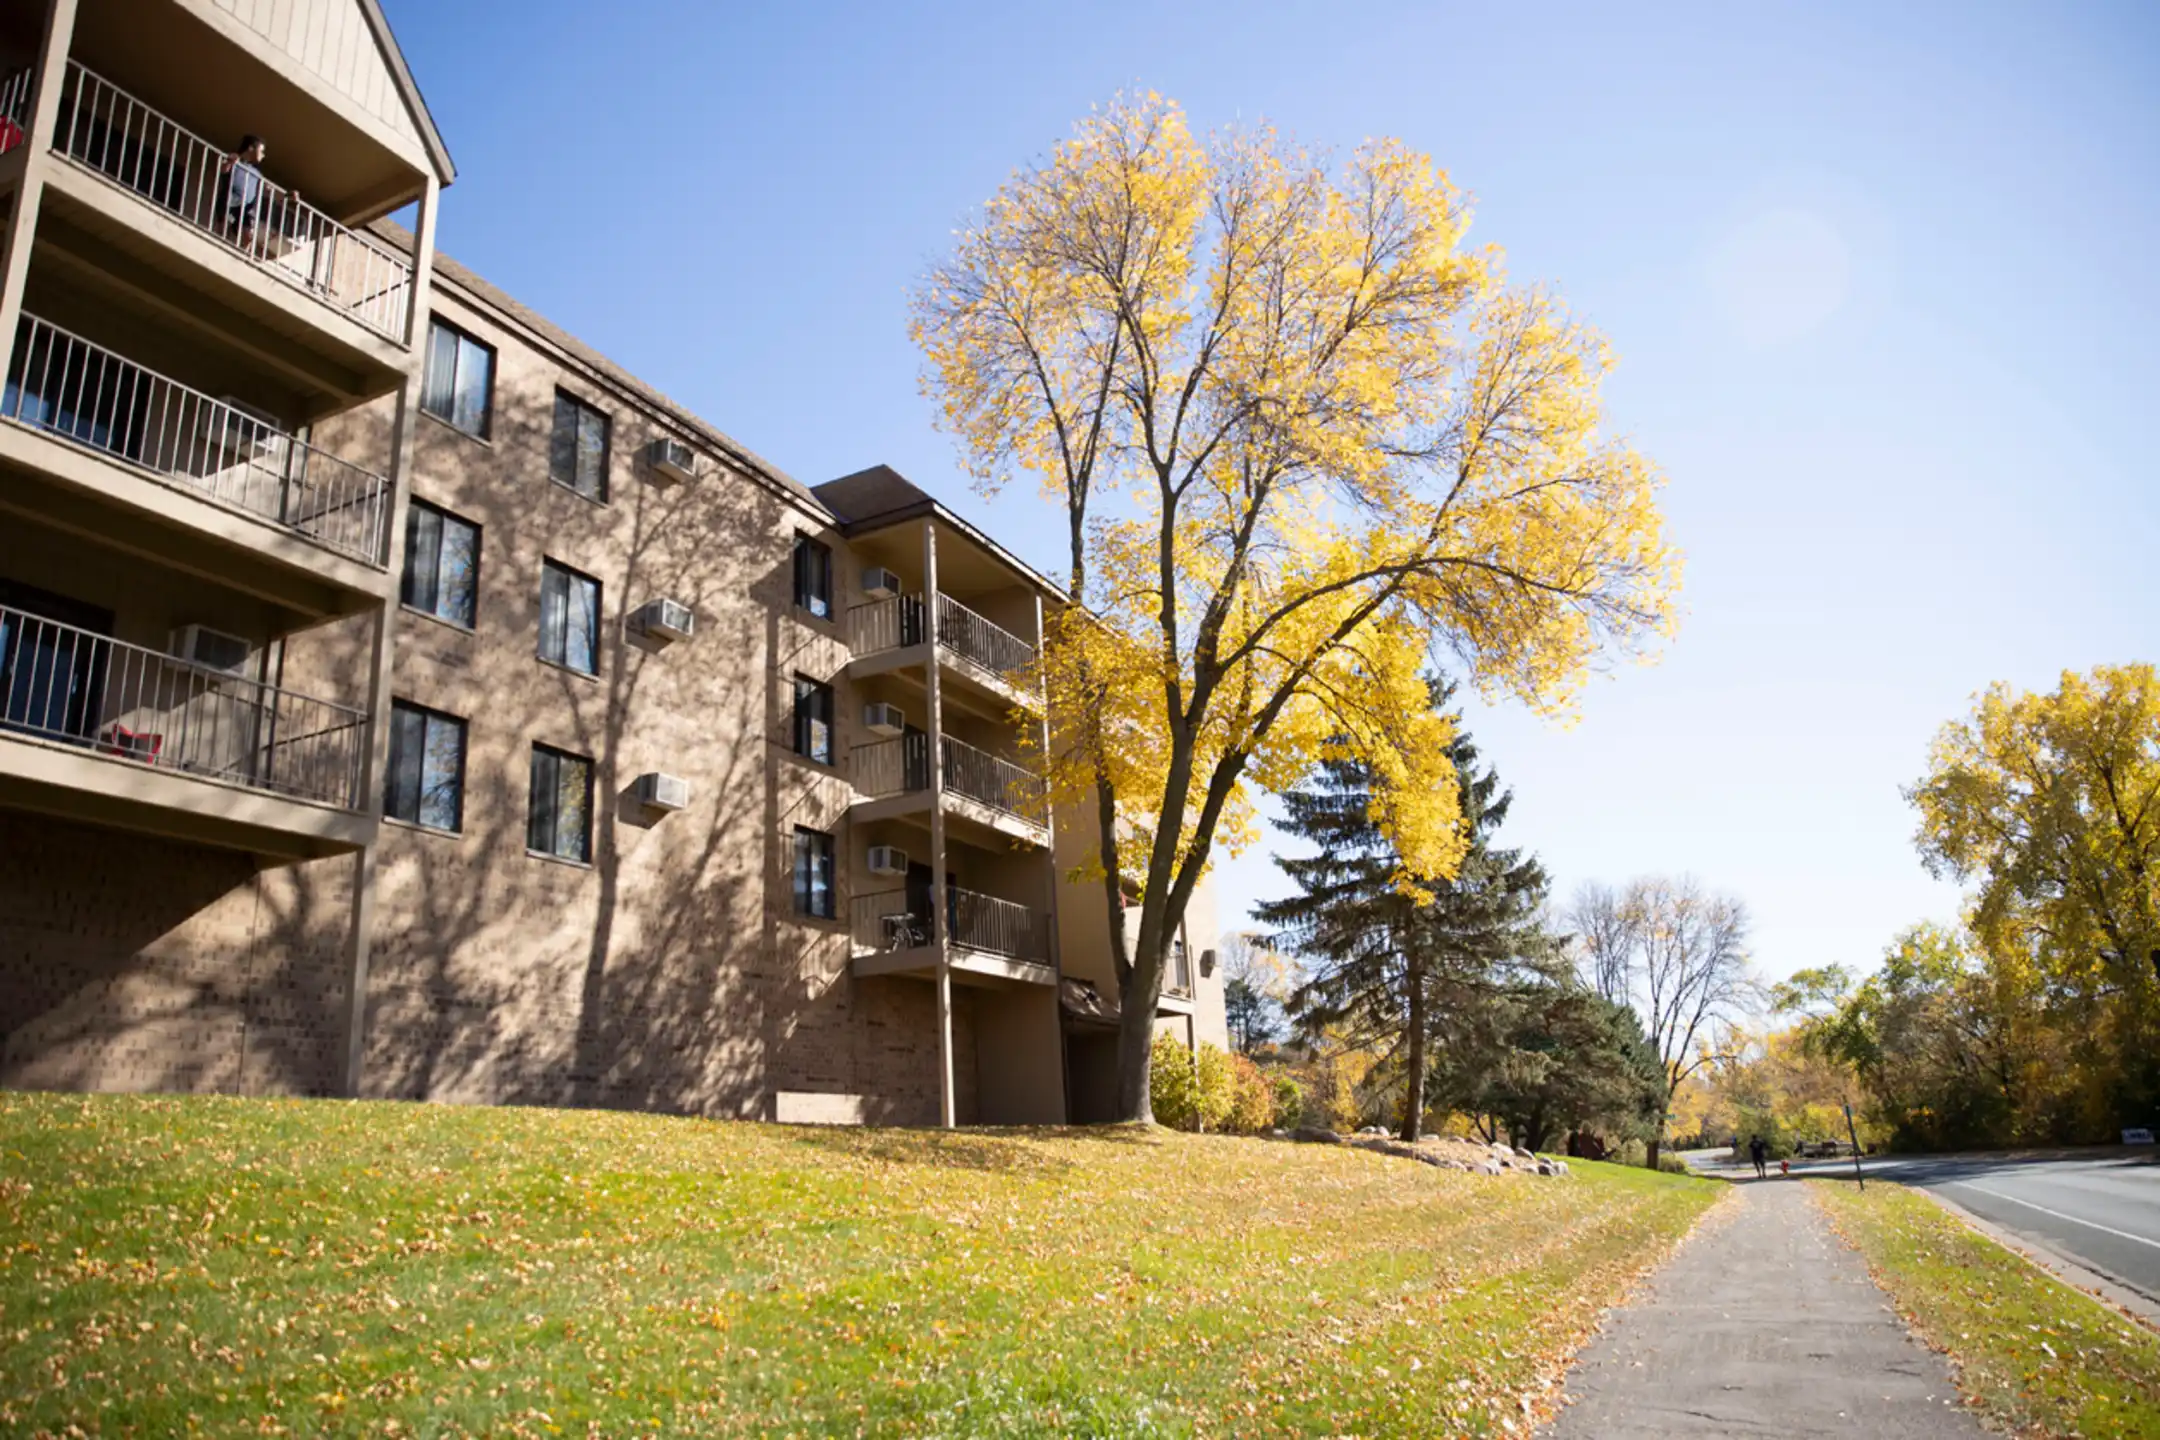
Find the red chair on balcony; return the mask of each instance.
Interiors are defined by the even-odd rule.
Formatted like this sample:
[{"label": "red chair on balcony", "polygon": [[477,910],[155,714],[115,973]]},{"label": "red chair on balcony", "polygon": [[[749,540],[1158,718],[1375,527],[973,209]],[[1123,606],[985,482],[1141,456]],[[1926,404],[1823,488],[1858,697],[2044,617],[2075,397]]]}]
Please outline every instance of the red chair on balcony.
[{"label": "red chair on balcony", "polygon": [[117,723],[106,728],[99,748],[102,753],[137,760],[146,764],[157,764],[161,750],[163,737],[161,733],[133,731]]}]

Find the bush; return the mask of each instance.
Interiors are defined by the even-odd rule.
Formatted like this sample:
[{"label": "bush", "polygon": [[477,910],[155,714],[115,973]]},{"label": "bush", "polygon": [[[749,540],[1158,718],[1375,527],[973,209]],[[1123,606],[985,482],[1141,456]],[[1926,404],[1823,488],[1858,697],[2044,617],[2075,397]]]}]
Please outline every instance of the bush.
[{"label": "bush", "polygon": [[1191,1051],[1170,1034],[1157,1035],[1152,1047],[1150,1074],[1150,1098],[1155,1120],[1166,1127],[1189,1130],[1196,1128],[1200,1111],[1199,1098],[1199,1080]]},{"label": "bush", "polygon": [[1264,1132],[1276,1123],[1276,1108],[1273,1090],[1257,1065],[1245,1055],[1232,1055],[1229,1059],[1232,1101],[1225,1127],[1233,1133],[1254,1134]]},{"label": "bush", "polygon": [[1202,1044],[1197,1048],[1196,1066],[1200,1128],[1211,1132],[1224,1130],[1235,1106],[1234,1082],[1228,1053],[1211,1044]]},{"label": "bush", "polygon": [[1662,1173],[1677,1174],[1689,1174],[1689,1170],[1681,1155],[1671,1150],[1660,1150],[1657,1169]]},{"label": "bush", "polygon": [[1294,1078],[1286,1074],[1276,1077],[1273,1094],[1274,1124],[1286,1128],[1295,1128],[1302,1124],[1304,1109],[1304,1091]]}]

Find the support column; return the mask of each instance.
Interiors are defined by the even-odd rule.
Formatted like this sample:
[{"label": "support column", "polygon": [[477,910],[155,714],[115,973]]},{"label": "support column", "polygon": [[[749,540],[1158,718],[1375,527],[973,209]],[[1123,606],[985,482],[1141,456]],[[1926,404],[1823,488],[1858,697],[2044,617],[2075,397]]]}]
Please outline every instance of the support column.
[{"label": "support column", "polygon": [[[1042,922],[1046,928],[1046,952],[1053,974],[1052,1012],[1059,1054],[1058,1123],[1071,1123],[1069,1050],[1062,1010],[1062,961],[1058,911],[1060,873],[1056,851],[1056,830],[1054,810],[1049,801],[1048,774],[1051,743],[1046,682],[1038,690],[1038,717],[1039,771],[1044,787],[1044,817],[1047,834],[1044,857]],[[1040,590],[1033,594],[1034,638],[1039,670],[1045,642],[1044,607]]]},{"label": "support column", "polygon": [[944,754],[938,644],[938,582],[935,525],[931,519],[923,520],[923,588],[926,617],[927,658],[925,663],[926,729],[930,751],[929,762],[933,932],[936,938],[936,980],[940,1065],[940,1124],[948,1129],[956,1124],[956,1109],[949,925],[953,909],[947,874],[947,838],[943,806]]},{"label": "support column", "polygon": [[[408,372],[398,394],[390,472],[392,487],[382,550],[387,568],[387,589],[374,617],[367,709],[370,727],[360,766],[361,805],[372,813],[380,813],[394,685],[395,596],[402,572],[414,442],[418,422],[439,193],[438,179],[429,175],[416,217],[410,308],[407,321]],[[349,989],[343,1093],[356,1098],[361,1092],[365,1047],[367,985],[374,925],[380,832],[354,859],[349,928]]]},{"label": "support column", "polygon": [[23,125],[20,175],[0,251],[0,334],[10,352],[18,330],[47,167],[52,163],[50,145],[55,131],[77,12],[77,0],[50,0],[34,65],[32,90]]}]

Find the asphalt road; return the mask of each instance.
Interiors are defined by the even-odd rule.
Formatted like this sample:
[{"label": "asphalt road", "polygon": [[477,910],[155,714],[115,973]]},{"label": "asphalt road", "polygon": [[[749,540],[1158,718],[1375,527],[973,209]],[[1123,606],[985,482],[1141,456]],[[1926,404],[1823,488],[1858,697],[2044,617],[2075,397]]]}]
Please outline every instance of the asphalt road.
[{"label": "asphalt road", "polygon": [[[1936,1192],[1994,1225],[2058,1253],[2155,1302],[2160,1302],[2160,1157],[2148,1150],[2093,1155],[1916,1157],[1864,1160],[1864,1174]],[[1852,1161],[1796,1164],[1794,1174],[1852,1176]]]}]

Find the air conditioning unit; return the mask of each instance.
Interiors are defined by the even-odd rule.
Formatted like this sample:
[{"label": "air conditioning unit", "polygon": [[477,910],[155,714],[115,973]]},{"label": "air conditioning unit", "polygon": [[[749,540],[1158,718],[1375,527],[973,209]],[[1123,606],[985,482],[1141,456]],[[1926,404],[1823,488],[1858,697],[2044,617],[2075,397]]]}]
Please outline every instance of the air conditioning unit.
[{"label": "air conditioning unit", "polygon": [[899,847],[890,845],[872,845],[868,852],[868,869],[871,874],[881,876],[905,876],[908,868],[908,857],[905,851]]},{"label": "air conditioning unit", "polygon": [[667,811],[678,811],[688,807],[691,798],[689,782],[683,778],[659,772],[653,772],[640,775],[635,786],[635,795],[639,802],[651,808]]},{"label": "air conditioning unit", "polygon": [[662,437],[651,442],[647,450],[647,457],[651,469],[656,475],[671,481],[690,481],[696,478],[695,455],[689,446],[670,438]]},{"label": "air conditioning unit", "polygon": [[638,610],[636,617],[637,628],[643,633],[668,639],[683,640],[691,638],[694,631],[694,613],[689,606],[670,598],[660,598],[647,603]]},{"label": "air conditioning unit", "polygon": [[245,678],[254,646],[246,639],[204,626],[191,624],[172,630],[169,641],[170,653],[189,664],[215,672]]},{"label": "air conditioning unit", "polygon": [[903,735],[906,725],[904,713],[900,707],[886,702],[871,702],[864,707],[864,722],[866,729],[877,734],[892,737]]},{"label": "air conditioning unit", "polygon": [[890,598],[899,595],[902,585],[901,579],[895,572],[882,567],[872,566],[864,569],[861,578],[862,589],[866,596],[873,599]]}]

